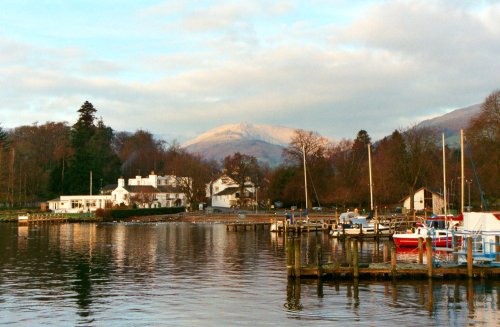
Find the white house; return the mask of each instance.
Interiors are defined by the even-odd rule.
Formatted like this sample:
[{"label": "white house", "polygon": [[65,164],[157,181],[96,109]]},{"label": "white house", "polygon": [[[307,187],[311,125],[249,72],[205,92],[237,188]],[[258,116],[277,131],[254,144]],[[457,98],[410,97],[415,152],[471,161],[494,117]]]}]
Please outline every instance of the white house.
[{"label": "white house", "polygon": [[121,204],[128,205],[135,203],[140,207],[169,207],[188,206],[189,204],[186,195],[182,190],[180,184],[189,185],[193,182],[190,177],[179,177],[171,175],[159,176],[153,172],[147,177],[137,176],[128,180],[128,185],[125,185],[125,180],[122,178],[118,179],[118,185],[116,189],[111,192],[114,204],[119,205]]},{"label": "white house", "polygon": [[255,204],[254,193],[255,195],[255,185],[250,181],[245,182],[244,194],[240,194],[240,188],[238,183],[230,177],[224,174],[207,185],[206,190],[206,196],[211,199],[211,205],[214,207],[218,207],[229,208],[238,206],[238,201],[243,198],[244,200],[243,206],[250,206]]},{"label": "white house", "polygon": [[[434,192],[430,190],[425,187],[422,187],[415,192],[414,197],[414,210],[421,211],[425,210],[430,211],[435,214],[442,214],[444,206],[444,199],[442,195],[438,193]],[[410,196],[407,196],[402,200],[404,209],[410,210]]]},{"label": "white house", "polygon": [[119,205],[130,205],[133,203],[140,207],[177,207],[189,205],[187,198],[180,185],[190,185],[192,182],[189,177],[179,177],[171,175],[163,176],[157,176],[153,171],[149,176],[144,178],[140,176],[129,180],[126,186],[124,178],[119,178],[117,186],[112,191],[107,194],[93,195],[63,195],[56,199],[48,201],[50,210],[57,213],[68,212],[66,213],[92,212],[100,208],[108,208]]},{"label": "white house", "polygon": [[102,209],[111,207],[113,206],[112,197],[111,195],[62,195],[58,198],[53,200],[48,201],[49,207],[50,210],[56,213],[75,213],[92,212],[100,208]]}]

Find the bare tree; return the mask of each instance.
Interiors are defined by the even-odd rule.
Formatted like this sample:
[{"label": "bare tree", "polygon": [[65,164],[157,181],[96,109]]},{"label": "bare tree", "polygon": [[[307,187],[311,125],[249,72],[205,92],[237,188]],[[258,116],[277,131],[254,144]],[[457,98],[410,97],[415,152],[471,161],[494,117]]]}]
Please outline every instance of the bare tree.
[{"label": "bare tree", "polygon": [[414,194],[418,185],[421,184],[424,177],[431,169],[435,156],[438,151],[436,142],[437,140],[435,132],[433,129],[425,127],[419,128],[415,125],[405,130],[399,131],[394,131],[391,137],[392,147],[392,172],[394,177],[406,186],[410,199],[410,212],[414,212]]}]

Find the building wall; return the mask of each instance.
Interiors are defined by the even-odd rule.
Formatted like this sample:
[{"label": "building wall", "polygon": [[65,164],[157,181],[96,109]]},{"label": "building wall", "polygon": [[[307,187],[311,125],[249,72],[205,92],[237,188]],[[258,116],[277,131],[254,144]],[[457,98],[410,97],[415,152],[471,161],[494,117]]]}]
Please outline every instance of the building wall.
[{"label": "building wall", "polygon": [[58,201],[49,201],[49,209],[56,213],[75,213],[92,212],[100,208],[103,209],[112,205],[112,195],[72,195],[68,196],[62,195]]},{"label": "building wall", "polygon": [[[415,193],[414,198],[414,210],[425,210],[425,189],[421,189]],[[432,212],[435,214],[441,214],[443,209],[443,197],[438,194],[432,192]],[[410,208],[410,198],[411,197],[407,196],[404,201],[403,205],[408,211]]]},{"label": "building wall", "polygon": [[237,204],[237,200],[234,194],[233,195],[229,195],[213,196],[212,199],[212,206],[216,207],[220,207],[229,208],[236,205]]},{"label": "building wall", "polygon": [[436,214],[441,214],[445,212],[443,210],[444,206],[444,200],[442,196],[433,193],[432,197],[433,199],[433,213]]}]

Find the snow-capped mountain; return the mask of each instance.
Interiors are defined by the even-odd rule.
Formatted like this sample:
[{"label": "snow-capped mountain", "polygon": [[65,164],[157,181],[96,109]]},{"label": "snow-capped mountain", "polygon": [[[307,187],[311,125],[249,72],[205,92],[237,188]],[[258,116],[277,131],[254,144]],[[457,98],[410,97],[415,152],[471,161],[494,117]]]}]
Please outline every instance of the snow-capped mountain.
[{"label": "snow-capped mountain", "polygon": [[187,142],[182,146],[187,147],[198,143],[223,141],[224,142],[238,140],[256,140],[283,146],[287,146],[290,141],[295,130],[291,128],[278,126],[258,124],[241,123],[239,124],[230,124],[221,126],[208,131],[200,135],[194,139]]},{"label": "snow-capped mountain", "polygon": [[[208,131],[189,141],[182,146],[192,153],[199,153],[206,159],[220,161],[226,157],[238,152],[256,157],[261,162],[266,163],[273,167],[282,163],[282,151],[290,142],[296,129],[279,126],[241,123],[221,126]],[[452,145],[457,143],[459,130],[467,127],[471,119],[480,112],[480,105],[475,105],[464,108],[457,109],[444,115],[428,120],[423,121],[417,126],[426,126],[445,131],[448,144]]]},{"label": "snow-capped mountain", "polygon": [[279,164],[282,160],[281,156],[283,148],[288,145],[294,133],[295,129],[286,127],[269,125],[257,124],[242,123],[225,125],[212,129],[185,143],[183,145],[189,152],[202,154],[203,157],[209,160],[220,160],[227,156],[238,152],[249,155],[255,156],[259,161],[267,163],[272,166]]}]

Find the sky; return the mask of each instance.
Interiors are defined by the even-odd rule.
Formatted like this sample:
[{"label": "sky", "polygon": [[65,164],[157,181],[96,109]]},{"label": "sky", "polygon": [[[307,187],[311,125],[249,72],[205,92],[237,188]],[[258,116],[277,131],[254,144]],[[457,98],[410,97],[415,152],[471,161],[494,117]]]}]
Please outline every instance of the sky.
[{"label": "sky", "polygon": [[500,88],[500,1],[463,0],[379,1],[327,0],[293,1],[205,1],[101,0],[97,1],[59,0],[0,0],[0,126],[5,129],[51,121],[65,121],[72,126],[78,118],[77,111],[85,101],[90,101],[105,124],[117,131],[146,130],[169,141],[183,142],[220,125],[240,123],[269,124],[315,131],[331,139],[354,138],[360,129],[366,130],[375,140],[391,133],[394,129],[405,128],[428,118],[439,116],[452,110],[482,102],[487,95]]}]

